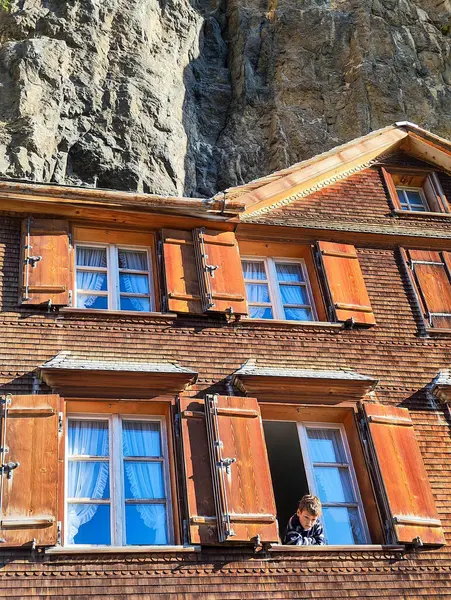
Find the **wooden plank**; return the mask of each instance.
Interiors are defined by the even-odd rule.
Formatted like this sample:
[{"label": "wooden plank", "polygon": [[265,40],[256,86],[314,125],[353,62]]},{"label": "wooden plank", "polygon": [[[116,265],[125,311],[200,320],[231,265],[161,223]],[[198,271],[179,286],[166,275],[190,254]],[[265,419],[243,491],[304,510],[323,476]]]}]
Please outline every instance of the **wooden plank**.
[{"label": "wooden plank", "polygon": [[0,527],[3,547],[31,544],[35,538],[37,545],[52,545],[56,543],[57,536],[58,460],[58,415],[59,395],[31,395],[29,396],[13,396],[11,406],[11,418],[7,417],[6,440],[1,440],[9,449],[7,456],[8,462],[18,462],[19,466],[13,471],[10,480],[4,475],[3,483],[4,501]]}]

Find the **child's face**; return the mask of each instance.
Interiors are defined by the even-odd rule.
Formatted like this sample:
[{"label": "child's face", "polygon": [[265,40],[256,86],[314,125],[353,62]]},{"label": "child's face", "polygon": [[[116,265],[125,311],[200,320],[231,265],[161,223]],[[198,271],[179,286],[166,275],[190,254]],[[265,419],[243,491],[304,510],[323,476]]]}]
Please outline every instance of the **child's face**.
[{"label": "child's face", "polygon": [[302,511],[298,509],[297,511],[297,515],[299,519],[301,526],[306,530],[310,529],[314,526],[318,519],[318,516],[315,515],[304,509]]}]

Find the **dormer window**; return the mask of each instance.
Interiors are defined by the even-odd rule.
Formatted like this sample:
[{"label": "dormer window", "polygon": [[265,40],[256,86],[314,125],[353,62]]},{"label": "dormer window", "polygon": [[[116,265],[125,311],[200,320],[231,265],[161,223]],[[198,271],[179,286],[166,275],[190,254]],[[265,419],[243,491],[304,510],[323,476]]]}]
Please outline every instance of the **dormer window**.
[{"label": "dormer window", "polygon": [[450,211],[446,197],[441,187],[438,176],[435,172],[431,172],[420,170],[407,170],[390,169],[390,172],[382,167],[382,173],[395,211],[406,212],[418,212],[449,213]]}]

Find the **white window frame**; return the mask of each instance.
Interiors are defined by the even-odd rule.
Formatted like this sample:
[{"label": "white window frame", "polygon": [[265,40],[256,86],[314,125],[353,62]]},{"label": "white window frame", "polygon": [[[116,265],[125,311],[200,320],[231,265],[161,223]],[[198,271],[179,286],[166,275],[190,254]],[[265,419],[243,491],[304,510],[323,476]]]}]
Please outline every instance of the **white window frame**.
[{"label": "white window frame", "polygon": [[[91,295],[107,297],[108,307],[105,309],[94,309],[108,311],[113,310],[120,311],[120,299],[121,295],[131,296],[120,292],[118,249],[145,252],[146,252],[148,271],[149,295],[145,294],[141,295],[134,295],[134,297],[149,297],[150,311],[132,311],[138,314],[155,311],[155,297],[152,273],[152,255],[149,247],[137,246],[126,244],[112,244],[92,242],[75,243],[74,262],[74,272],[75,306],[78,306],[78,297],[79,293],[87,294],[87,291],[78,290],[77,283],[77,271],[80,270],[107,272],[107,291],[97,291],[93,290]],[[77,249],[82,247],[105,249],[107,264],[106,268],[86,267],[79,267],[77,264]],[[80,307],[80,310],[89,310],[89,308]],[[145,274],[140,271],[139,274]]]},{"label": "white window frame", "polygon": [[[110,508],[110,545],[94,544],[68,544],[68,465],[69,461],[68,433],[65,440],[65,471],[64,494],[64,546],[73,548],[106,547],[126,547],[137,548],[141,545],[134,544],[126,544],[125,502],[124,491],[124,458],[122,454],[122,422],[134,420],[141,422],[158,422],[160,427],[161,456],[157,458],[153,457],[144,457],[143,461],[152,462],[159,462],[163,464],[163,476],[166,495],[165,499],[155,499],[155,503],[166,505],[166,528],[167,544],[161,547],[173,544],[174,534],[171,489],[166,420],[164,416],[156,415],[101,414],[71,413],[66,416],[66,433],[69,432],[69,420],[106,421],[108,425],[109,459],[109,474],[110,496],[109,501],[96,501],[95,503],[101,505],[108,504]],[[76,456],[71,459],[83,461],[83,460],[100,461],[103,457],[94,457]],[[76,503],[85,503],[83,499],[76,499]],[[135,460],[131,456],[129,460]]]},{"label": "white window frame", "polygon": [[[293,319],[286,319],[277,277],[276,264],[281,263],[287,263],[296,264],[300,266],[304,279],[307,294],[309,302],[309,306],[305,305],[297,305],[292,307],[299,308],[310,308],[312,316],[312,321],[317,321],[318,318],[310,282],[306,265],[304,259],[298,259],[279,257],[249,256],[242,256],[241,261],[263,262],[266,276],[266,280],[250,280],[244,279],[245,283],[254,284],[260,283],[261,284],[267,283],[270,299],[270,303],[247,302],[253,306],[267,307],[272,309],[273,316],[271,320],[280,320],[292,322],[312,322]],[[304,285],[300,282],[293,282],[293,285]]]},{"label": "white window frame", "polygon": [[[365,545],[371,543],[369,531],[363,507],[362,499],[360,493],[345,430],[343,424],[337,423],[309,422],[297,422],[301,451],[308,482],[310,493],[318,496],[318,492],[314,472],[314,465],[309,452],[308,444],[307,429],[311,428],[320,429],[332,429],[340,432],[342,445],[345,455],[346,463],[326,463],[329,464],[339,464],[348,469],[352,488],[354,495],[355,503],[322,503],[323,507],[336,506],[341,506],[353,508],[357,508],[363,532]],[[327,532],[325,527],[324,530],[327,541]],[[314,464],[319,467],[319,462]]]},{"label": "white window frame", "polygon": [[[402,210],[414,211],[418,211],[418,207],[413,206],[410,202],[407,195],[402,192],[405,192],[411,191],[419,193],[422,201],[424,210],[420,210],[420,212],[431,212],[423,189],[418,187],[396,186],[396,190],[400,204]],[[401,199],[400,194],[401,192],[404,200]]]}]

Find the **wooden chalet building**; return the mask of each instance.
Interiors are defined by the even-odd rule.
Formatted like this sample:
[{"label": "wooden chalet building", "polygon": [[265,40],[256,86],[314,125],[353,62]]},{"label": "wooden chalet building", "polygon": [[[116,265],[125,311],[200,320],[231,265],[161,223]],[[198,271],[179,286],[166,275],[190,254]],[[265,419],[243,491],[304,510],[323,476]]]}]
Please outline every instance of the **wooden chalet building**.
[{"label": "wooden chalet building", "polygon": [[[9,598],[248,599],[379,598],[434,599],[451,597],[451,143],[409,123],[397,123],[282,171],[204,199],[180,198],[0,180],[0,369],[1,385],[0,596]],[[308,491],[321,496],[327,546],[291,547],[281,545],[285,525],[299,498]]]}]

